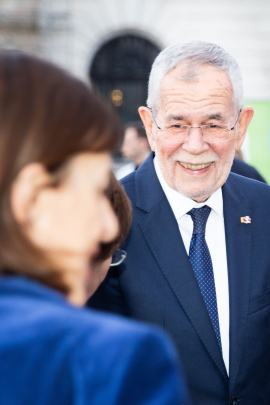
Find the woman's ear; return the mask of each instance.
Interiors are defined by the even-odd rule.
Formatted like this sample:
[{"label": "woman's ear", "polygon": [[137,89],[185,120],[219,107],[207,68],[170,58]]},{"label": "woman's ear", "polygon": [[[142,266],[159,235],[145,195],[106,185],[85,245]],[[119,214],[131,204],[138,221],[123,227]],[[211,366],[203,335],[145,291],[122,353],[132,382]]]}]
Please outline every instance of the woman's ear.
[{"label": "woman's ear", "polygon": [[43,165],[39,163],[30,163],[22,169],[13,183],[11,191],[11,206],[12,212],[14,216],[18,223],[22,225],[26,225],[30,221],[31,217],[31,213],[32,209],[40,191],[46,186],[50,183],[51,178],[49,174]]},{"label": "woman's ear", "polygon": [[152,151],[155,151],[155,135],[152,130],[153,123],[150,109],[146,107],[140,107],[139,109],[139,113],[142,120],[147,134],[148,140],[149,143]]}]

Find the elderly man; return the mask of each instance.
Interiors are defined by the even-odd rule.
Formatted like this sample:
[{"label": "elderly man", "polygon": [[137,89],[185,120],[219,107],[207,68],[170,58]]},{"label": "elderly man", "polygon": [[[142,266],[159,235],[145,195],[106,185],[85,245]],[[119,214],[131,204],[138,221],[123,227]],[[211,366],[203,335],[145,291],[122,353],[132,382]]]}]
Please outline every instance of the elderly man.
[{"label": "elderly man", "polygon": [[190,393],[195,405],[256,405],[269,405],[270,395],[270,187],[262,183],[229,173],[235,153],[242,145],[248,125],[253,115],[252,107],[243,108],[243,90],[240,69],[235,59],[217,45],[199,41],[169,47],[159,54],[153,65],[149,82],[148,107],[140,107],[140,114],[145,126],[153,153],[138,170],[125,178],[123,184],[133,204],[134,218],[132,228],[123,248],[127,251],[127,258],[123,265],[111,272],[93,300],[94,306],[160,325],[171,334],[177,346],[184,368]]}]

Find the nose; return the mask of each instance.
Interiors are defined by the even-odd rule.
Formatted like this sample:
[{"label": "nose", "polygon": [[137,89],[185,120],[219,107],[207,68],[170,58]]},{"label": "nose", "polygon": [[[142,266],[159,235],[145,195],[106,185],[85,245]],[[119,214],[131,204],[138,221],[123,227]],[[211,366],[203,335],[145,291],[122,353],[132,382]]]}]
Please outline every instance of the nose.
[{"label": "nose", "polygon": [[112,241],[118,236],[119,232],[119,222],[112,208],[110,202],[106,199],[108,198],[104,198],[104,200],[100,207],[101,209],[102,230],[101,237],[101,242],[104,243],[108,243]]},{"label": "nose", "polygon": [[209,145],[208,143],[204,141],[202,131],[200,127],[191,127],[189,133],[189,134],[186,140],[182,145],[182,148],[188,152],[189,153],[195,155],[200,154],[205,151],[209,149]]}]

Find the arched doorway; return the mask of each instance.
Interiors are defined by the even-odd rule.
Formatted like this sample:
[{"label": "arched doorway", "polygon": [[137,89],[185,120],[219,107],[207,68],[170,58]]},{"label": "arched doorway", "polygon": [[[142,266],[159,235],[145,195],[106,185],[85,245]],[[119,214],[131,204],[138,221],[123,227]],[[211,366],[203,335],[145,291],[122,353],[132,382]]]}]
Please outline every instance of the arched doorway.
[{"label": "arched doorway", "polygon": [[118,111],[123,123],[139,120],[138,107],[146,104],[148,79],[152,64],[157,55],[161,51],[158,47],[145,38],[135,35],[128,34],[116,37],[103,45],[97,52],[91,65],[89,74],[91,79],[105,97],[109,99]]}]

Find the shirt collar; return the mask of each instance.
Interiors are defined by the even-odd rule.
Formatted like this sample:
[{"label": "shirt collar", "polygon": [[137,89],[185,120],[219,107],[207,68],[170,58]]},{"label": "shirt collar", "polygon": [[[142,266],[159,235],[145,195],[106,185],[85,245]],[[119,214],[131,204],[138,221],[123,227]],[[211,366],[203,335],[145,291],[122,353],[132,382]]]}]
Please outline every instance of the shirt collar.
[{"label": "shirt collar", "polygon": [[164,178],[162,173],[156,156],[154,159],[154,165],[156,173],[162,188],[167,198],[175,216],[177,220],[183,216],[193,208],[199,208],[205,205],[207,205],[219,216],[223,219],[223,200],[221,188],[217,189],[209,198],[206,202],[198,203],[181,193],[171,188],[167,183]]}]

